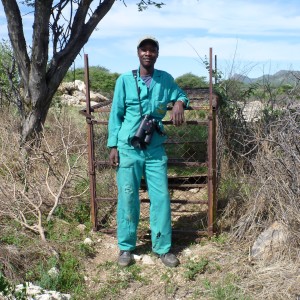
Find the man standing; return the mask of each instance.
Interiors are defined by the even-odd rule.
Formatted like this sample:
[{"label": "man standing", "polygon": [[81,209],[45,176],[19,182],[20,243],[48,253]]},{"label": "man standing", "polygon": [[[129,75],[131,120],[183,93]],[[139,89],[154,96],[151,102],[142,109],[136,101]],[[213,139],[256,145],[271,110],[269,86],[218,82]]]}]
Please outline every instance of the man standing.
[{"label": "man standing", "polygon": [[159,42],[153,37],[147,36],[138,41],[137,52],[140,64],[138,69],[122,74],[117,80],[109,119],[108,132],[109,136],[107,145],[111,150],[109,159],[112,166],[117,166],[118,203],[117,210],[117,235],[120,252],[117,263],[121,266],[128,266],[133,262],[132,251],[136,248],[137,230],[140,213],[139,189],[142,175],[146,181],[150,203],[150,223],[152,247],[153,252],[160,257],[161,261],[168,267],[176,267],[179,263],[177,257],[170,252],[171,246],[171,217],[170,198],[168,189],[167,166],[167,158],[163,144],[166,138],[163,133],[162,119],[166,116],[167,106],[170,102],[174,103],[173,108],[170,115],[174,125],[179,126],[184,122],[184,107],[188,106],[188,99],[183,91],[178,87],[173,78],[169,73],[154,68],[159,52]]}]

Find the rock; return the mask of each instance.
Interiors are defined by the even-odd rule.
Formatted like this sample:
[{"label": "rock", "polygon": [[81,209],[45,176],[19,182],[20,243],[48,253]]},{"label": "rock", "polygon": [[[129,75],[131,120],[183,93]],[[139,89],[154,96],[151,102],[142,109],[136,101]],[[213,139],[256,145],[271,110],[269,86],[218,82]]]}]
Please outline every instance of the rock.
[{"label": "rock", "polygon": [[86,238],[83,243],[86,245],[92,246],[93,245],[93,241],[89,238]]},{"label": "rock", "polygon": [[261,101],[254,101],[247,103],[243,109],[242,113],[246,122],[253,122],[257,121],[261,119],[263,114],[262,113],[264,106]]},{"label": "rock", "polygon": [[97,93],[90,91],[90,100],[98,103],[101,102],[109,100],[108,98],[99,93]]},{"label": "rock", "polygon": [[[28,282],[27,284],[26,282],[26,296],[29,296],[25,299],[30,300],[68,300],[72,297],[68,294],[63,294],[59,292],[45,290],[38,286],[31,284],[33,283]],[[21,284],[16,286],[16,290],[17,292],[21,292],[24,288],[23,284]],[[15,299],[13,298],[9,298],[13,300]]]},{"label": "rock", "polygon": [[76,89],[84,94],[86,93],[86,86],[84,82],[80,80],[75,80],[75,83],[74,81]]},{"label": "rock", "polygon": [[79,99],[76,98],[71,95],[67,94],[63,94],[61,97],[61,99],[62,103],[70,106],[79,105],[80,103]]},{"label": "rock", "polygon": [[[62,102],[63,103],[70,106],[85,106],[86,104],[86,89],[84,81],[76,80],[73,82],[62,82],[58,89],[58,90],[61,94],[60,98]],[[108,98],[99,93],[94,92],[90,90],[90,96],[91,104],[92,106],[97,104],[101,102],[109,100]]]},{"label": "rock", "polygon": [[142,258],[142,263],[146,265],[153,265],[155,264],[152,259],[149,255],[143,255]]},{"label": "rock", "polygon": [[183,255],[186,257],[188,257],[192,255],[192,251],[188,248],[187,248],[183,250]]},{"label": "rock", "polygon": [[76,90],[76,86],[75,86],[74,82],[62,82],[58,88],[58,91],[64,94],[66,94],[70,95]]},{"label": "rock", "polygon": [[80,232],[84,232],[85,231],[87,227],[83,224],[79,224],[77,227],[77,228]]},{"label": "rock", "polygon": [[284,225],[276,221],[267,229],[259,235],[257,239],[254,243],[251,249],[250,254],[250,259],[266,259],[271,257],[275,253],[280,251],[287,240],[287,231]]},{"label": "rock", "polygon": [[188,191],[195,194],[199,192],[199,188],[193,188]]},{"label": "rock", "polygon": [[76,99],[75,103],[76,101],[76,103],[86,101],[86,95],[82,92],[76,90],[72,93],[72,97]]},{"label": "rock", "polygon": [[134,254],[133,253],[133,257],[135,261],[140,261],[142,258],[142,256]]},{"label": "rock", "polygon": [[[244,102],[237,101],[236,103],[246,123],[247,122],[255,122],[261,119],[263,115],[264,104],[260,101],[253,101],[246,103],[242,103]],[[235,113],[234,117],[237,119],[241,118],[240,117],[240,115],[236,113]]]}]

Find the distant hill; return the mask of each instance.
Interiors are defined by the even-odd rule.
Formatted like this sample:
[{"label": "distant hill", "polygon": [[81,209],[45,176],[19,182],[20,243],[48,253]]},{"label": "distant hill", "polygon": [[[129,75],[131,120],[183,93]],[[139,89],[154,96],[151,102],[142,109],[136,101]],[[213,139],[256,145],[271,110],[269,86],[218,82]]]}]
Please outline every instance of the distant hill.
[{"label": "distant hill", "polygon": [[239,74],[235,74],[230,78],[247,84],[249,84],[259,82],[268,82],[275,85],[290,84],[294,84],[298,81],[299,83],[300,77],[300,71],[295,71],[281,70],[272,75],[264,75],[257,78],[250,78],[246,76]]}]

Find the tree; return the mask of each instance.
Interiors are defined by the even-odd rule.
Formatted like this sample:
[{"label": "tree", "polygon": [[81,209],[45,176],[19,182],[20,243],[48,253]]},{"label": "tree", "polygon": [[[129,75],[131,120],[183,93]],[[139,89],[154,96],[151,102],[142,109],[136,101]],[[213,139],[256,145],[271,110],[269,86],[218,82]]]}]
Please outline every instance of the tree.
[{"label": "tree", "polygon": [[[41,0],[26,0],[22,1],[12,0],[1,0],[3,5],[7,21],[9,36],[19,71],[21,80],[20,108],[22,120],[21,123],[21,144],[34,139],[42,130],[53,97],[59,85],[78,54],[86,43],[98,24],[109,11],[116,2],[116,0]],[[33,7],[34,16],[32,38],[32,43],[29,48],[26,44],[19,2]],[[164,4],[148,0],[149,1],[139,1],[138,8],[140,10],[146,9],[149,5],[154,5],[159,8]],[[52,48],[52,54],[48,53],[50,48]],[[124,0],[121,1],[125,4]]]},{"label": "tree", "polygon": [[185,73],[187,74],[182,75],[177,78],[176,79],[177,84],[182,88],[184,89],[187,88],[195,88],[208,87],[208,82],[207,82],[205,77],[204,76],[200,77],[195,75],[191,73]]}]

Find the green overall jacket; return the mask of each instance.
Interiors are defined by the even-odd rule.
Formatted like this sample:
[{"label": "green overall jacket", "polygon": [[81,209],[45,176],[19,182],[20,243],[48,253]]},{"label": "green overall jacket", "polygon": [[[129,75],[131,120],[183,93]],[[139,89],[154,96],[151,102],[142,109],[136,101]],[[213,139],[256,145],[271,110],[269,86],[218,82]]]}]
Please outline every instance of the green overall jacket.
[{"label": "green overall jacket", "polygon": [[[132,149],[131,140],[138,128],[142,120],[140,112],[138,93],[135,79],[131,71],[121,75],[117,80],[115,88],[112,106],[109,120],[108,131],[108,138],[107,147],[116,147],[126,149]],[[180,100],[184,102],[187,108],[189,102],[188,98],[175,82],[173,77],[167,72],[155,69],[149,89],[140,77],[138,69],[137,76],[137,80],[140,93],[140,98],[143,115],[150,115],[156,119],[159,123],[160,129],[163,130],[161,121],[165,117],[167,110],[167,106],[170,102],[174,102]],[[150,144],[151,148],[162,144],[166,138],[155,131]]]}]

